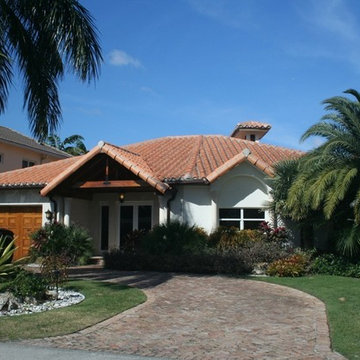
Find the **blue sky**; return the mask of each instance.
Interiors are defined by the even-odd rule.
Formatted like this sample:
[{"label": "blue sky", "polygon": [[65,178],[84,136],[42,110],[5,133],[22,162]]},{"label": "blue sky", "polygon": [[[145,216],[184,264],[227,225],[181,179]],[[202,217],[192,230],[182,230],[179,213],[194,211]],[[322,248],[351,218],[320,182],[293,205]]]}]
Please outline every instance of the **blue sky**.
[{"label": "blue sky", "polygon": [[[307,149],[319,143],[314,138],[303,144],[298,143],[300,136],[308,127],[319,120],[324,113],[321,101],[332,96],[339,95],[348,88],[360,89],[360,2],[355,0],[116,0],[82,0],[94,17],[100,34],[104,58],[100,77],[96,84],[83,84],[69,74],[59,86],[64,119],[59,133],[62,138],[74,134],[84,135],[88,148],[93,147],[100,139],[119,145],[170,135],[205,134],[220,134],[229,135],[238,122],[252,120],[271,123],[272,129],[262,142],[294,148]],[[0,116],[0,124],[30,135],[27,116],[22,110],[22,95],[21,82],[15,82],[6,113]]]}]

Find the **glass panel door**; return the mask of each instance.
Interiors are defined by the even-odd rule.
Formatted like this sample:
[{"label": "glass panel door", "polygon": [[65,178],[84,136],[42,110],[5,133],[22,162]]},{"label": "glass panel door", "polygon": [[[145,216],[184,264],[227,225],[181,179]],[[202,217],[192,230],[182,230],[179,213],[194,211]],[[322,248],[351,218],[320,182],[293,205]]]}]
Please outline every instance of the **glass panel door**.
[{"label": "glass panel door", "polygon": [[120,245],[126,235],[133,230],[133,222],[134,210],[133,212],[134,207],[132,206],[121,206],[120,209]]},{"label": "glass panel door", "polygon": [[152,225],[152,206],[150,205],[139,205],[138,208],[138,230],[145,230],[146,232],[150,230]]}]

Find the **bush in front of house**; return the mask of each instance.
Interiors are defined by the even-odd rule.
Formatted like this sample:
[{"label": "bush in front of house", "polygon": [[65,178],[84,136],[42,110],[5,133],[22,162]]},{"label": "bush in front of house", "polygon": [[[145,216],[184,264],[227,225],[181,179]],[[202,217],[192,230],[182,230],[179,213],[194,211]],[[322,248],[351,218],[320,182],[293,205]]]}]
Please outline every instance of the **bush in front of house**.
[{"label": "bush in front of house", "polygon": [[251,272],[251,261],[247,258],[247,254],[241,255],[242,254],[225,255],[214,252],[210,253],[182,254],[150,254],[142,252],[134,254],[126,253],[120,250],[114,250],[104,255],[105,268],[120,270],[141,270],[152,271],[175,272],[201,273],[210,274],[234,274],[241,275]]},{"label": "bush in front of house", "polygon": [[310,261],[310,254],[306,252],[300,251],[285,258],[277,260],[269,264],[266,271],[266,274],[271,276],[288,277],[297,277],[305,275],[309,271]]},{"label": "bush in front of house", "polygon": [[61,255],[69,265],[85,263],[92,253],[92,240],[86,229],[76,225],[66,226],[60,223],[51,223],[44,226],[31,234],[33,244],[30,250],[30,255],[32,259]]},{"label": "bush in front of house", "polygon": [[188,224],[177,221],[173,221],[168,224],[157,225],[147,234],[146,234],[142,240],[142,250],[146,253],[154,255],[171,254],[175,255],[184,254],[191,254],[200,253],[205,249],[207,240],[207,234],[203,229],[196,226],[189,226]]},{"label": "bush in front of house", "polygon": [[38,274],[31,273],[24,270],[19,270],[16,275],[8,285],[7,290],[11,292],[14,296],[21,299],[22,301],[30,299],[34,299],[39,301],[46,299],[46,295],[48,284],[44,277],[43,277]]},{"label": "bush in front of house", "polygon": [[91,253],[91,239],[86,230],[75,225],[68,226],[58,223],[50,223],[31,234],[33,244],[30,250],[30,257],[34,260],[39,258],[41,263],[41,273],[48,283],[56,288],[57,293],[59,287],[67,278],[67,271],[68,267],[74,264],[82,263],[86,262],[86,258],[90,257]]},{"label": "bush in front of house", "polygon": [[316,257],[313,261],[311,265],[311,272],[315,274],[323,274],[340,276],[353,277],[360,278],[360,263],[352,261],[345,257],[330,253],[328,254],[323,254]]},{"label": "bush in front of house", "polygon": [[211,248],[215,248],[221,251],[228,251],[249,246],[254,243],[262,240],[262,233],[258,230],[239,230],[234,227],[225,227],[219,226],[214,232],[209,235],[207,245]]},{"label": "bush in front of house", "polygon": [[105,268],[121,270],[142,270],[174,272],[184,272],[221,274],[234,274],[238,275],[250,273],[257,263],[269,263],[289,256],[291,250],[284,245],[283,238],[274,236],[270,239],[260,230],[239,230],[235,228],[220,227],[208,236],[203,229],[178,222],[156,226],[147,234],[137,231],[130,233],[123,241],[121,249],[111,251],[104,256]]}]

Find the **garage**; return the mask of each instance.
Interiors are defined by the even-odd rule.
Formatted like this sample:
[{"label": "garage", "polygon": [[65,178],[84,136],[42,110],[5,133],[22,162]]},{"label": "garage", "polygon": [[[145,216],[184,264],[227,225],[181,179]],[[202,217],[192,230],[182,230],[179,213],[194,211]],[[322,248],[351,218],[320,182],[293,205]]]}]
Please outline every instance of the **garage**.
[{"label": "garage", "polygon": [[42,205],[38,206],[0,206],[0,228],[7,229],[13,232],[16,238],[15,243],[17,249],[14,255],[14,260],[21,258],[28,255],[29,248],[31,244],[30,234],[42,226]]}]

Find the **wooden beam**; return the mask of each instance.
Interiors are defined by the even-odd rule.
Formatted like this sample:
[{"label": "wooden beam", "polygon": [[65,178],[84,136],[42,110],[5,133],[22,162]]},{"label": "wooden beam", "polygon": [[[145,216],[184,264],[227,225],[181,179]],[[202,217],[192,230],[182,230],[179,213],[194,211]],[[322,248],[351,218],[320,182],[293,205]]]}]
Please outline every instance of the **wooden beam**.
[{"label": "wooden beam", "polygon": [[147,183],[141,180],[110,180],[108,181],[87,181],[73,185],[72,188],[80,189],[103,188],[134,188],[145,187],[149,186]]}]

